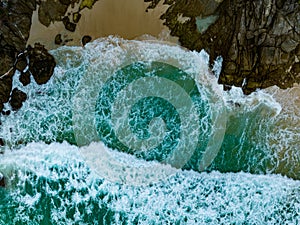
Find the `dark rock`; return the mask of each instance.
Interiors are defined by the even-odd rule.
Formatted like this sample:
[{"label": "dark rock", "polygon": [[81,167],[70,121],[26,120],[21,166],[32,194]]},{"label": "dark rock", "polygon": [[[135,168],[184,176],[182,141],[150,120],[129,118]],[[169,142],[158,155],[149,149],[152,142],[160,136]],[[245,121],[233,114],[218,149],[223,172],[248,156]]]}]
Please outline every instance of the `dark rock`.
[{"label": "dark rock", "polygon": [[228,85],[223,85],[223,90],[226,91],[230,91],[232,88],[232,86]]},{"label": "dark rock", "polygon": [[19,90],[16,88],[14,88],[11,95],[10,101],[9,101],[12,108],[12,109],[16,111],[17,110],[21,108],[23,104],[23,102],[27,99],[27,95],[23,91]]},{"label": "dark rock", "polygon": [[7,116],[9,116],[11,112],[10,110],[5,110],[7,111],[2,111],[2,115]]},{"label": "dark rock", "polygon": [[56,64],[54,57],[48,53],[48,52],[44,47],[44,46],[38,43],[37,42],[33,48],[29,46],[28,48],[29,62],[29,69],[33,76],[37,84],[41,85],[47,83],[48,81],[51,77],[54,71]]},{"label": "dark rock", "polygon": [[1,79],[0,80],[0,99],[2,103],[4,103],[8,102],[12,88],[12,78],[13,72],[11,72],[11,75],[6,76]]},{"label": "dark rock", "polygon": [[67,11],[68,5],[63,4],[59,1],[52,0],[49,0],[45,1],[41,1],[41,3],[38,12],[38,17],[40,22],[44,25],[48,27],[51,23],[51,22],[60,21]]},{"label": "dark rock", "polygon": [[84,36],[83,36],[81,41],[83,46],[84,46],[93,39],[90,37],[92,36],[86,35]]},{"label": "dark rock", "polygon": [[5,178],[3,174],[1,172],[0,174],[0,187],[2,187],[2,188],[6,186],[5,182],[6,184],[5,179]]},{"label": "dark rock", "polygon": [[12,88],[12,78],[16,69],[11,69],[16,65],[20,70],[24,68],[25,64],[23,60],[18,61],[15,63],[17,55],[25,49],[27,40],[28,40],[30,30],[32,14],[34,10],[36,10],[36,0],[20,0],[16,1],[0,1],[0,60],[1,64],[0,69],[0,109],[3,108],[3,103],[8,102],[9,98]]},{"label": "dark rock", "polygon": [[28,86],[26,85],[30,84],[30,75],[31,75],[28,69],[26,72],[21,72],[21,74],[19,78],[20,82],[24,85],[22,86]]},{"label": "dark rock", "polygon": [[15,68],[19,71],[21,72],[24,71],[27,66],[27,61],[25,53],[24,55],[23,53],[20,57],[19,56],[15,65]]},{"label": "dark rock", "polygon": [[4,145],[4,141],[1,137],[0,140],[0,146],[4,146],[5,144]]},{"label": "dark rock", "polygon": [[292,69],[292,73],[296,74],[300,74],[300,63],[298,62],[299,63],[295,63],[292,68],[291,71]]},{"label": "dark rock", "polygon": [[59,0],[59,1],[61,4],[69,6],[71,4],[71,0]]},{"label": "dark rock", "polygon": [[[0,77],[5,74],[12,68],[13,68],[15,61],[15,56],[17,51],[15,47],[7,45],[5,47],[5,45],[0,47],[0,59],[1,63],[0,72]],[[0,46],[3,39],[1,39],[1,34],[0,37]],[[14,74],[10,74],[11,76]],[[1,78],[0,81],[1,83]]]},{"label": "dark rock", "polygon": [[9,4],[5,4],[2,0],[0,6],[1,9],[0,18],[2,25],[0,31],[1,43],[0,41],[1,48],[5,46],[9,46],[10,48],[14,49],[16,53],[23,51],[26,45],[27,40],[28,40],[31,23],[32,12],[36,9],[36,4],[35,0],[19,0],[17,1],[9,1]]},{"label": "dark rock", "polygon": [[66,16],[62,19],[64,20],[62,20],[66,30],[68,30],[72,32],[74,32],[76,28],[76,24],[71,22],[70,21],[69,17]]},{"label": "dark rock", "polygon": [[[282,88],[290,87],[295,83],[300,83],[300,75],[298,71],[296,57],[300,58],[300,3],[296,0],[290,0],[286,1],[276,0],[225,0],[221,1],[209,0],[169,0],[163,2],[170,5],[170,6],[161,18],[171,31],[171,35],[179,37],[179,40],[182,45],[190,49],[199,51],[204,48],[213,59],[221,55],[223,58],[223,66],[219,79],[219,83],[229,85],[242,86],[244,78],[249,81],[243,87],[244,92],[248,94],[258,88],[265,88],[273,85],[277,85]],[[159,4],[160,0],[145,0],[145,2],[150,2],[149,8],[154,8]],[[184,21],[180,21],[179,16],[184,17],[188,17]]]},{"label": "dark rock", "polygon": [[79,3],[79,0],[59,0],[60,3],[65,5],[70,6],[70,4],[72,8],[74,8],[74,4],[77,3]]},{"label": "dark rock", "polygon": [[54,41],[56,45],[61,45],[62,41],[62,35],[61,34],[57,34],[55,37],[55,41]]},{"label": "dark rock", "polygon": [[[3,109],[4,107],[4,105],[0,100],[0,113]],[[1,124],[0,123],[0,125],[1,125]]]}]

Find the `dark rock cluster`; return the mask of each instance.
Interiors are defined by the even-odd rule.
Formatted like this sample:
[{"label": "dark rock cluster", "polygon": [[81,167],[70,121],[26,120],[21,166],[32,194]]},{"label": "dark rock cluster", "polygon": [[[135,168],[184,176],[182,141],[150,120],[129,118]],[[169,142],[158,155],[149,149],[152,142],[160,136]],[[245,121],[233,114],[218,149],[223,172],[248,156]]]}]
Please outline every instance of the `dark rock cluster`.
[{"label": "dark rock cluster", "polygon": [[[37,3],[39,4],[38,15],[39,21],[44,25],[48,27],[52,22],[61,21],[62,21],[64,25],[66,30],[73,32],[76,30],[76,25],[80,20],[81,16],[80,11],[81,11],[85,8],[87,8],[91,9],[92,7],[98,0],[84,0],[80,2],[80,0],[48,0],[44,1],[41,1]],[[70,13],[72,12],[67,13],[68,9],[71,6],[72,9],[79,8],[74,12]],[[79,2],[81,4],[78,6]]]},{"label": "dark rock cluster", "polygon": [[[3,109],[3,103],[9,102],[13,110],[17,110],[21,108],[23,103],[27,98],[27,94],[16,88],[12,90],[12,81],[14,73],[17,69],[21,73],[20,78],[20,82],[25,86],[30,83],[30,76],[32,75],[37,84],[41,85],[47,83],[51,77],[54,71],[56,64],[54,57],[50,55],[43,45],[36,43],[34,47],[29,46],[22,52],[17,55],[14,63],[8,73],[2,75],[0,82],[0,111],[4,110]],[[2,112],[3,116],[7,113]]]},{"label": "dark rock cluster", "polygon": [[[10,0],[8,1],[0,1],[0,77],[0,113],[3,109],[4,103],[9,102],[13,110],[18,110],[26,99],[26,94],[19,90],[12,90],[12,86],[13,76],[17,70],[21,73],[20,78],[20,82],[25,86],[29,84],[31,75],[32,75],[37,84],[45,84],[51,78],[56,64],[54,59],[42,45],[36,43],[34,47],[26,46],[30,30],[33,11],[38,8],[38,15],[39,20],[43,25],[48,26],[53,22],[58,21],[62,21],[68,31],[74,31],[81,17],[80,11],[87,7],[91,9],[97,0],[85,0],[81,1],[77,0],[48,0],[44,1],[36,0]],[[71,39],[62,40],[62,35],[56,35],[55,44],[62,44],[67,43]],[[70,7],[78,9],[73,13],[67,12]],[[90,41],[85,38],[85,42]],[[7,115],[4,111],[1,113]]]},{"label": "dark rock cluster", "polygon": [[[210,55],[212,60],[221,55],[223,58],[223,67],[218,81],[228,87],[232,85],[243,87],[244,93],[248,94],[257,89],[276,85],[282,88],[286,88],[300,82],[300,5],[298,0],[225,0],[221,1],[211,0],[165,0],[164,3],[171,5],[166,12],[161,18],[171,31],[171,35],[179,37],[179,40],[182,45],[190,49],[197,50],[205,49]],[[149,8],[155,8],[161,0],[145,0],[145,2],[150,2]],[[179,18],[185,18],[183,21]]]},{"label": "dark rock cluster", "polygon": [[3,104],[9,101],[11,95],[12,87],[12,78],[14,74],[16,67],[20,69],[21,68],[26,67],[26,62],[20,60],[19,62],[15,63],[18,55],[25,50],[27,40],[28,40],[31,23],[32,12],[36,9],[36,4],[35,0],[13,0],[11,1],[1,1],[0,4],[0,61],[0,112],[3,108]]}]

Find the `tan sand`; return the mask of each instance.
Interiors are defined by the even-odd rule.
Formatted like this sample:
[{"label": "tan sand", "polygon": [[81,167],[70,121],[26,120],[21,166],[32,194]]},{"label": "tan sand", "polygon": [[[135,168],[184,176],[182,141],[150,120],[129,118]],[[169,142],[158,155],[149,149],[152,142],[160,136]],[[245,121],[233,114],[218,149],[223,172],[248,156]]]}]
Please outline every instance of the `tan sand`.
[{"label": "tan sand", "polygon": [[[50,25],[48,29],[38,21],[37,11],[35,11],[32,20],[32,25],[29,38],[28,43],[32,45],[36,42],[43,44],[50,50],[59,46],[54,44],[55,37],[58,33],[62,33],[63,39],[74,39],[67,45],[80,45],[82,36],[89,35],[94,39],[111,35],[116,35],[128,39],[133,39],[144,34],[148,34],[167,41],[173,42],[177,43],[177,38],[170,37],[168,28],[163,25],[163,21],[159,19],[169,6],[163,5],[161,4],[153,10],[145,11],[148,4],[143,2],[143,0],[100,0],[94,4],[93,10],[87,9],[81,10],[82,16],[75,32],[66,31],[61,21]],[[71,8],[68,12],[72,12]]]}]

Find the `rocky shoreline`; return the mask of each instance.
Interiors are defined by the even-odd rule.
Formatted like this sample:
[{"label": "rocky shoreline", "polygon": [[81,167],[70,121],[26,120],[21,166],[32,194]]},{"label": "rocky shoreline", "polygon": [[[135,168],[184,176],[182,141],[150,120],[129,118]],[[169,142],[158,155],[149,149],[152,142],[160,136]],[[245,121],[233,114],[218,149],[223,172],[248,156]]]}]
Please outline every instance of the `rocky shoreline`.
[{"label": "rocky shoreline", "polygon": [[[210,55],[212,60],[219,56],[223,56],[223,67],[219,79],[219,83],[224,84],[225,89],[229,89],[231,85],[242,87],[245,94],[248,94],[258,89],[266,88],[270,86],[276,85],[282,88],[287,88],[300,81],[300,5],[298,0],[223,0],[192,0],[188,1],[180,0],[169,0],[164,2],[170,6],[164,15],[160,18],[165,20],[165,24],[171,30],[171,34],[178,37],[181,44],[186,47],[193,50],[198,50],[205,49]],[[154,8],[159,4],[160,0],[144,0],[151,3],[149,8]]]},{"label": "rocky shoreline", "polygon": [[[205,49],[210,55],[212,60],[219,56],[223,56],[223,67],[218,81],[224,85],[224,89],[229,89],[232,85],[242,87],[245,94],[249,94],[255,90],[275,85],[281,88],[287,88],[300,81],[300,5],[298,0],[283,1],[279,0],[195,0],[186,1],[181,0],[167,0],[163,2],[170,7],[161,15],[161,19],[165,21],[164,24],[171,30],[171,35],[179,38],[180,44],[192,50],[198,50]],[[81,11],[85,8],[91,9],[98,0],[61,0],[57,1],[51,0],[44,1],[34,0],[17,0],[7,1],[0,1],[0,59],[1,63],[0,72],[0,110],[4,116],[10,113],[2,110],[4,103],[10,102],[12,110],[18,110],[26,99],[26,93],[16,89],[12,90],[13,75],[17,69],[21,73],[20,82],[24,85],[29,85],[31,75],[37,83],[41,85],[47,82],[52,75],[56,64],[54,59],[41,44],[36,44],[32,47],[26,45],[29,35],[33,11],[38,10],[39,21],[45,26],[57,21],[62,21],[67,31],[74,32],[77,24],[81,17]],[[149,4],[148,11],[156,7],[162,0],[143,0]],[[61,35],[57,33],[55,43],[59,45],[64,44],[67,40],[63,41]],[[83,40],[84,44],[92,39],[86,35]],[[73,8],[72,14],[67,10]]]},{"label": "rocky shoreline", "polygon": [[[4,115],[8,115],[10,111],[3,111],[3,105],[8,102],[10,103],[12,110],[18,110],[27,97],[25,93],[17,89],[12,90],[12,82],[16,69],[21,73],[20,78],[20,82],[25,86],[30,83],[30,77],[32,75],[37,84],[41,85],[46,83],[52,76],[56,63],[53,57],[42,44],[37,43],[32,46],[26,46],[29,36],[31,25],[33,12],[38,8],[39,20],[43,25],[48,26],[53,22],[58,21],[63,21],[65,28],[70,31],[74,31],[76,27],[76,23],[80,18],[80,11],[86,8],[91,8],[97,0],[85,0],[80,2],[79,0],[62,0],[58,1],[50,0],[46,1],[26,0],[14,0],[12,1],[1,1],[0,4],[0,60],[1,64],[0,71],[0,111]],[[76,12],[71,15],[66,12],[70,6],[78,8]]]}]

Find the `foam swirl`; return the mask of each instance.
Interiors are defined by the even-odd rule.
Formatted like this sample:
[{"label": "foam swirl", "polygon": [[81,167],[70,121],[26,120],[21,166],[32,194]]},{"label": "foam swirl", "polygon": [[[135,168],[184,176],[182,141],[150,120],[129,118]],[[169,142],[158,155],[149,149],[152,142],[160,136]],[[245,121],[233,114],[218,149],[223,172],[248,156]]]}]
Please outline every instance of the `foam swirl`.
[{"label": "foam swirl", "polygon": [[[207,63],[207,56],[204,52],[200,53],[191,52],[176,46],[158,42],[132,41],[111,38],[101,43],[101,55],[97,58],[92,58],[90,66],[81,80],[74,98],[73,117],[73,127],[78,146],[84,146],[96,141],[102,141],[110,148],[129,153],[146,160],[153,160],[168,164],[176,168],[183,168],[190,160],[194,160],[194,169],[203,170],[213,161],[222,143],[225,130],[226,118],[222,100],[218,95],[218,91],[210,81]],[[139,180],[143,183],[153,182],[154,180],[137,179],[134,174],[143,174],[149,178],[149,174],[138,171],[142,168],[135,168],[130,170],[134,179],[125,181],[125,183],[132,183]],[[95,170],[99,167],[94,159],[90,159],[88,154],[83,151],[83,155]],[[121,168],[126,167],[118,159],[110,158],[115,162],[114,168],[119,171],[118,164]],[[99,148],[99,161],[106,154]],[[95,48],[89,48],[96,51],[100,43],[96,43]],[[101,165],[101,175],[103,175],[103,168]],[[154,172],[155,168],[149,170]]]}]

